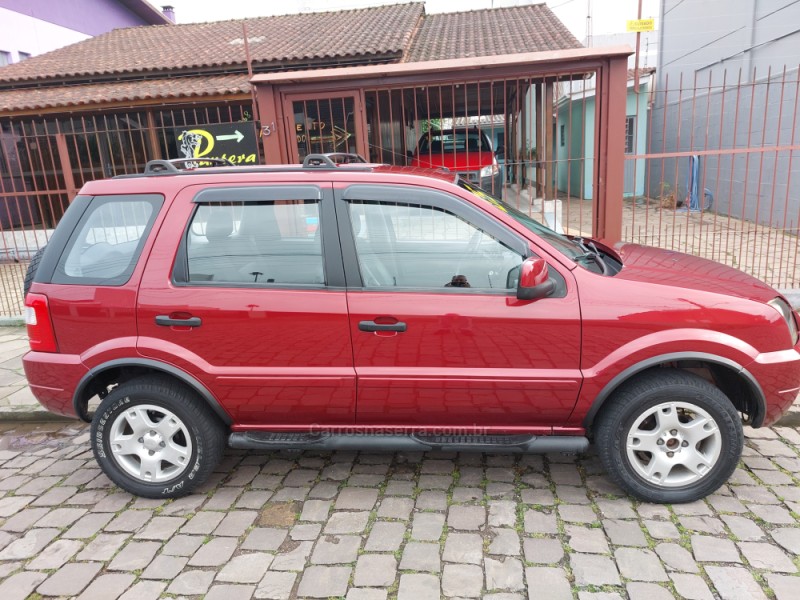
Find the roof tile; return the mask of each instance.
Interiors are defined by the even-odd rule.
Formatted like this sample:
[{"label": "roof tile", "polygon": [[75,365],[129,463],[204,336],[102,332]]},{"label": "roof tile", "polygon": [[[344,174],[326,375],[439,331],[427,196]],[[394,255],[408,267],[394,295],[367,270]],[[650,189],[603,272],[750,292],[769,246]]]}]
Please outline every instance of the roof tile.
[{"label": "roof tile", "polygon": [[132,102],[154,98],[166,99],[175,98],[193,98],[212,95],[221,95],[249,93],[250,87],[247,74],[233,74],[233,75],[182,77],[99,83],[70,86],[57,86],[0,91],[0,111],[19,111],[60,107],[69,107],[124,102]]},{"label": "roof tile", "polygon": [[544,3],[533,5],[461,12],[426,15],[404,58],[404,62],[424,61],[569,49],[583,47],[580,43]]},{"label": "roof tile", "polygon": [[423,12],[423,3],[410,3],[336,12],[308,13],[194,24],[135,27],[116,30],[24,61],[0,68],[0,82],[92,76],[96,75],[195,69],[246,63],[243,39],[243,23],[247,25],[250,54],[253,64],[274,62],[313,61],[329,58],[337,59],[370,55],[385,55],[389,58],[400,59]]},{"label": "roof tile", "polygon": [[[414,62],[578,48],[582,46],[545,4],[454,13],[425,15],[423,4],[418,2],[346,11],[311,13],[197,24],[139,27],[116,30],[0,69],[0,112],[7,112],[156,99],[184,98],[247,93],[250,89],[245,70],[243,23],[247,24],[250,52],[254,65],[319,66],[339,61],[364,62],[364,57],[377,57],[394,62]],[[203,74],[216,68],[227,74]],[[31,87],[18,88],[22,82]]]}]

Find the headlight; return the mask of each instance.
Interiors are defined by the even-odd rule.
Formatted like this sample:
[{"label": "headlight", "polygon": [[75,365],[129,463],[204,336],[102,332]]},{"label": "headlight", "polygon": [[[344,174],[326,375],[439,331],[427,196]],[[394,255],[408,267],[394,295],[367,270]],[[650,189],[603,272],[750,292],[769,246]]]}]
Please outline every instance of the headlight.
[{"label": "headlight", "polygon": [[781,298],[776,298],[767,303],[782,315],[788,326],[793,345],[796,345],[798,341],[798,327],[791,306]]},{"label": "headlight", "polygon": [[493,163],[493,164],[487,166],[482,168],[481,169],[479,174],[481,178],[491,177],[497,173],[499,169],[498,165]]}]

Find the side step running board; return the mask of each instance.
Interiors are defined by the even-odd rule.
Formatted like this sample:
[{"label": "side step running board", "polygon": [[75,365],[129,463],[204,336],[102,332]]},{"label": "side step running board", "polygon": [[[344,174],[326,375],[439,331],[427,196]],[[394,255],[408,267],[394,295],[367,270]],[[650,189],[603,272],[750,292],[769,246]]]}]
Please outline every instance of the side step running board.
[{"label": "side step running board", "polygon": [[229,444],[232,448],[256,450],[312,449],[319,450],[408,451],[428,451],[439,450],[469,452],[491,452],[536,454],[555,453],[575,454],[585,452],[589,445],[588,438],[579,436],[488,435],[424,435],[420,434],[400,435],[362,434],[258,432],[232,432],[229,437]]}]

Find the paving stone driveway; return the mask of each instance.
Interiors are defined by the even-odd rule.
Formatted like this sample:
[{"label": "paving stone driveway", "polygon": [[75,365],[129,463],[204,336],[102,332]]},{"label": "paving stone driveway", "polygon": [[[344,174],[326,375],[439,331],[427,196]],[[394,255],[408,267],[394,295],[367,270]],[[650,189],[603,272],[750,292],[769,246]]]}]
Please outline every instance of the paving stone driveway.
[{"label": "paving stone driveway", "polygon": [[[12,600],[50,596],[126,600],[191,596],[225,600],[345,597],[349,600],[394,597],[409,600],[461,597],[554,599],[577,598],[799,599],[800,529],[800,433],[792,426],[749,432],[745,457],[728,485],[705,501],[665,507],[631,501],[609,482],[596,457],[522,456],[471,454],[244,453],[229,451],[213,478],[197,494],[175,501],[140,500],[118,490],[97,470],[88,443],[88,429],[81,424],[0,424],[0,600]],[[788,423],[800,423],[800,413],[792,413]]]}]

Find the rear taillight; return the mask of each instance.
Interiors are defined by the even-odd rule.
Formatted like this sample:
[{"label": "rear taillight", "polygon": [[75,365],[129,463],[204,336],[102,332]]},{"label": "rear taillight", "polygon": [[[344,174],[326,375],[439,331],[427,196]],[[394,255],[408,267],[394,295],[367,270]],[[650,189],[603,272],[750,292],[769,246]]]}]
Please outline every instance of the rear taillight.
[{"label": "rear taillight", "polygon": [[33,351],[44,352],[58,352],[57,345],[50,315],[48,301],[45,295],[33,293],[28,293],[25,298],[25,320],[30,346]]}]

